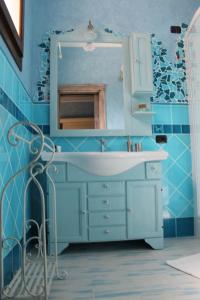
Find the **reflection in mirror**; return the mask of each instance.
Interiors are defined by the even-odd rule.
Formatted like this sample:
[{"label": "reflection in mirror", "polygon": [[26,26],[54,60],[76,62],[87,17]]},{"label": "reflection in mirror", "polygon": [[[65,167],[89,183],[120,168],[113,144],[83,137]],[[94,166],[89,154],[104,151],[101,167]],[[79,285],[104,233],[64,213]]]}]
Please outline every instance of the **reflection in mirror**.
[{"label": "reflection in mirror", "polygon": [[123,80],[123,50],[122,43],[92,43],[58,42],[58,98],[58,129],[124,129]]},{"label": "reflection in mirror", "polygon": [[104,84],[97,84],[99,85],[91,84],[84,84],[80,85],[76,84],[77,85],[70,85],[60,86],[58,90],[59,98],[59,111],[60,129],[106,129],[105,108],[105,88]]}]

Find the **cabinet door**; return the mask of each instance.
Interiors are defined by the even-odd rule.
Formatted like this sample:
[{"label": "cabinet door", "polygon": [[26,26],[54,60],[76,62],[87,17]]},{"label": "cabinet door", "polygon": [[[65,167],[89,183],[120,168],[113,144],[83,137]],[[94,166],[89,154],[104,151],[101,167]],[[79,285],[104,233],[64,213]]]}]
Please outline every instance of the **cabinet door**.
[{"label": "cabinet door", "polygon": [[144,182],[127,182],[127,214],[128,230],[128,239],[141,239],[151,237],[160,237],[163,235],[162,224],[162,213],[161,192],[160,183],[157,181],[149,181]]},{"label": "cabinet door", "polygon": [[132,94],[134,95],[147,94],[151,95],[153,91],[153,79],[152,62],[151,39],[150,34],[144,33],[134,33],[131,35],[130,42],[130,51],[131,73],[131,78]]},{"label": "cabinet door", "polygon": [[[56,200],[57,218],[57,225],[58,239],[58,243],[67,242],[74,242],[83,241],[87,240],[87,233],[86,210],[86,187],[84,183],[57,183],[56,186],[57,202]],[[50,229],[50,241],[52,242],[54,239],[51,226]],[[50,201],[49,207],[50,215],[52,219],[52,206]],[[50,188],[49,195],[49,199],[51,202],[52,198],[51,193],[51,189]]]}]

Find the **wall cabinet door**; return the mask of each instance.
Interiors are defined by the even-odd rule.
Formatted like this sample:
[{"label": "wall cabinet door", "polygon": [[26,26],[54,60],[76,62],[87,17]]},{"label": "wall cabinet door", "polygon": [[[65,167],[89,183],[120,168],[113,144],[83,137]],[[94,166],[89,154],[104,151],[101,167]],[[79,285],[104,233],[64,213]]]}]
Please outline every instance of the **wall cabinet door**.
[{"label": "wall cabinet door", "polygon": [[132,95],[138,95],[147,94],[151,95],[153,91],[153,79],[152,62],[151,39],[151,38],[150,34],[144,33],[133,33],[130,38],[130,51],[131,73],[131,81]]},{"label": "wall cabinet door", "polygon": [[[87,241],[87,229],[86,206],[86,185],[83,183],[57,183],[56,186],[57,202],[56,200],[57,218],[57,225],[58,239],[58,243],[68,242],[72,242]],[[49,192],[50,205],[49,203],[50,215],[52,219],[51,191],[51,188]],[[53,236],[51,226],[50,229],[50,241],[53,242]]]},{"label": "wall cabinet door", "polygon": [[156,181],[149,181],[144,182],[127,182],[127,212],[128,234],[128,239],[140,239],[154,237],[160,237],[163,235],[162,224],[162,213],[161,192],[160,183]]}]

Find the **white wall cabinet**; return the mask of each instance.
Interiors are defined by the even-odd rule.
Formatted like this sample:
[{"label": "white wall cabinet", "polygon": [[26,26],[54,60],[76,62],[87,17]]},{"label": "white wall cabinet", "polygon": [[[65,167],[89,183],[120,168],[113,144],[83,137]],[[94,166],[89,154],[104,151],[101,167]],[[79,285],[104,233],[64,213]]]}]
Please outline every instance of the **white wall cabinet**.
[{"label": "white wall cabinet", "polygon": [[151,96],[153,92],[153,77],[152,60],[151,39],[151,35],[147,33],[132,33],[130,37],[130,47],[131,79],[131,91],[133,96]]}]

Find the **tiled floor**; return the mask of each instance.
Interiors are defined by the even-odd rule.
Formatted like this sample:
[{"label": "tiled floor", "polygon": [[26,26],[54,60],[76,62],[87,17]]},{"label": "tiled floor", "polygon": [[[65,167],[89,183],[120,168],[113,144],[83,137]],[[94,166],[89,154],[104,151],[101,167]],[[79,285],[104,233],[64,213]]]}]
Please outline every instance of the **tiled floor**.
[{"label": "tiled floor", "polygon": [[175,258],[200,252],[200,241],[192,238],[180,238],[178,239],[165,239],[165,248],[162,250],[153,250],[143,242],[132,242],[110,243],[75,245],[71,246],[59,257],[60,261],[61,269],[66,269],[70,274],[68,279],[64,281],[54,281],[50,297],[50,300],[89,300],[93,299],[106,300],[110,299],[121,300],[137,300],[141,299],[150,300],[168,300],[172,299],[181,300],[200,300],[200,280],[170,267],[165,264],[165,260]]}]

